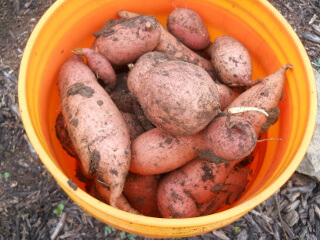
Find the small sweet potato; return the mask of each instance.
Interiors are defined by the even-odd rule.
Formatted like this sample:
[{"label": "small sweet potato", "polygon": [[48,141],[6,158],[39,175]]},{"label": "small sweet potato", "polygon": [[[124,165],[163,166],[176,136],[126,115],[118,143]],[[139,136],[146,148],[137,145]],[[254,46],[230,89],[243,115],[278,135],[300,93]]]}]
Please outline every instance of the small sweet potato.
[{"label": "small sweet potato", "polygon": [[216,70],[219,77],[220,81],[231,87],[246,86],[250,86],[254,84],[251,78],[252,76],[252,67],[251,58],[248,51],[245,46],[236,39],[232,37],[227,35],[223,35],[214,40],[211,47],[211,56],[212,62]]},{"label": "small sweet potato", "polygon": [[74,55],[67,59],[60,69],[58,79],[58,86],[63,116],[72,142],[79,157],[84,169],[87,174],[92,173],[106,184],[110,186],[110,204],[115,207],[122,192],[126,176],[129,168],[131,157],[129,130],[120,112],[107,93],[98,82],[94,74],[91,70],[83,61],[82,56]]},{"label": "small sweet potato", "polygon": [[196,65],[178,60],[174,60],[161,63],[149,71],[146,77],[140,79],[140,84],[132,86],[135,90],[132,90],[135,94],[147,118],[156,126],[176,135],[189,135],[197,133],[207,126],[210,121],[220,112],[219,93],[216,85],[207,72]]},{"label": "small sweet potato", "polygon": [[67,126],[65,123],[64,118],[62,112],[60,112],[57,117],[56,119],[55,128],[57,138],[60,142],[64,150],[71,156],[77,159],[79,159],[78,155],[74,147],[71,139],[68,132]]},{"label": "small sweet potato", "polygon": [[210,45],[210,36],[208,30],[199,14],[193,10],[188,8],[175,8],[169,15],[167,19],[167,27],[170,33],[174,35],[178,39],[185,45],[193,50],[200,51],[198,50],[203,50]]},{"label": "small sweet potato", "polygon": [[157,194],[158,184],[160,179],[160,175],[151,175],[145,176],[129,172],[127,176],[123,192],[126,197],[132,206],[144,215],[149,216],[156,217],[160,217],[160,215],[157,204]]},{"label": "small sweet potato", "polygon": [[112,100],[120,111],[128,113],[134,113],[133,105],[134,97],[132,93],[129,90],[127,85],[128,75],[127,73],[120,73],[116,75],[117,82],[115,87],[109,94]]},{"label": "small sweet potato", "polygon": [[[287,69],[292,68],[291,64],[286,64],[276,71],[265,78],[257,80],[258,82],[247,90],[239,95],[225,110],[225,112],[230,112],[232,108],[240,110],[240,113],[233,113],[243,117],[247,119],[251,124],[254,128],[257,136],[259,137],[262,133],[268,130],[270,126],[276,122],[279,114],[279,110],[278,106],[283,94],[283,88],[285,80],[285,74]],[[247,107],[263,110],[268,113],[268,117],[264,112],[253,110],[255,109],[242,112],[240,108]]]},{"label": "small sweet potato", "polygon": [[[183,61],[195,64],[207,71],[210,76],[214,79],[216,78],[216,73],[212,63],[199,55],[186,46],[175,37],[163,26],[159,23],[161,35],[160,36],[159,42],[155,49],[157,51],[163,52],[170,56]],[[133,17],[139,16],[139,14],[123,10],[117,12],[119,17],[129,19]]]},{"label": "small sweet potato", "polygon": [[121,66],[135,61],[145,53],[153,50],[159,42],[160,36],[160,29],[158,21],[152,16],[148,15],[144,16],[143,15],[131,18],[124,21],[120,21],[103,28],[102,30],[95,34],[96,38],[92,46],[94,50],[100,53],[108,59],[113,66]]},{"label": "small sweet potato", "polygon": [[195,159],[181,167],[167,174],[160,180],[157,197],[159,210],[162,216],[166,218],[180,218],[195,217],[201,214],[200,210],[198,206],[211,200],[217,190],[221,188],[226,178],[229,171],[233,168],[233,164],[229,164],[221,163],[217,164],[203,159]]},{"label": "small sweet potato", "polygon": [[115,87],[116,83],[116,75],[114,70],[112,66],[108,60],[102,55],[92,49],[88,48],[79,48],[72,52],[75,54],[82,55],[86,57],[88,65],[98,78],[102,80],[105,85],[109,88],[112,89]]}]

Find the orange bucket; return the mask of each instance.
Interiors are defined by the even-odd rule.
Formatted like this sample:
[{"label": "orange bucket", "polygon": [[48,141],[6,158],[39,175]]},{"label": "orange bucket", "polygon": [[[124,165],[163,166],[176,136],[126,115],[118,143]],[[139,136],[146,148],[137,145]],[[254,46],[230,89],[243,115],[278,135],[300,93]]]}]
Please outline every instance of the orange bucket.
[{"label": "orange bucket", "polygon": [[[297,168],[307,149],[313,133],[316,116],[317,101],[315,81],[310,62],[300,41],[285,19],[265,0],[186,0],[180,1],[166,0],[57,0],[40,20],[27,43],[21,64],[18,91],[22,119],[28,136],[34,148],[44,164],[67,194],[84,210],[103,222],[124,231],[152,237],[181,237],[199,235],[226,226],[240,217],[268,198],[286,182]],[[248,49],[253,59],[253,79],[265,77],[276,70],[282,65],[289,63],[295,68],[286,72],[287,78],[284,91],[284,96],[280,106],[281,112],[279,121],[263,137],[282,139],[281,141],[266,141],[258,144],[254,161],[249,166],[254,172],[253,178],[245,193],[230,207],[212,215],[186,219],[163,219],[136,215],[116,209],[92,197],[85,191],[84,184],[75,177],[76,161],[67,155],[56,138],[54,127],[56,117],[59,111],[59,96],[56,84],[59,69],[65,60],[70,56],[72,49],[90,46],[94,39],[92,33],[98,30],[108,19],[117,17],[117,11],[123,9],[144,14],[151,14],[164,24],[166,17],[175,6],[180,7],[187,7],[194,10],[200,14],[209,28],[212,40],[223,34],[228,34],[240,40]],[[75,190],[67,184],[70,178],[79,186]]]}]

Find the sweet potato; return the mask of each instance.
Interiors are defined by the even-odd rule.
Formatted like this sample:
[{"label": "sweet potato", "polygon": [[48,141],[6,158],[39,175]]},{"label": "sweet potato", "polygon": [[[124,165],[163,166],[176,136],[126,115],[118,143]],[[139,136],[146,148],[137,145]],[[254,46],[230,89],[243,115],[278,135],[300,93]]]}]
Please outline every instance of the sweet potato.
[{"label": "sweet potato", "polygon": [[159,184],[157,197],[159,210],[162,216],[166,218],[183,218],[200,216],[201,213],[198,207],[212,199],[216,190],[221,188],[226,178],[229,171],[233,168],[233,164],[229,164],[221,163],[217,164],[203,159],[195,159],[181,167],[165,175],[161,180]]},{"label": "sweet potato", "polygon": [[164,53],[155,51],[150,52],[146,53],[139,58],[130,71],[128,75],[128,89],[134,94],[136,94],[134,90],[142,88],[139,84],[140,84],[141,80],[139,79],[146,77],[147,73],[156,66],[163,62],[175,60],[174,58]]},{"label": "sweet potato", "polygon": [[223,84],[216,82],[216,85],[218,89],[219,94],[220,98],[219,96],[220,107],[222,111],[231,104],[231,102],[237,98],[240,94],[240,91],[235,90],[237,89],[231,88],[229,87],[224,84]]},{"label": "sweet potato", "polygon": [[234,167],[228,174],[226,179],[221,188],[215,190],[216,194],[208,203],[202,204],[199,208],[201,215],[207,215],[215,213],[218,210],[225,205],[230,205],[234,203],[241,195],[244,191],[249,181],[249,177],[252,172],[250,169]]},{"label": "sweet potato", "polygon": [[143,16],[142,15],[111,25],[109,25],[97,33],[95,34],[96,38],[92,46],[94,50],[100,53],[108,59],[113,66],[121,66],[136,61],[141,55],[154,49],[158,43],[160,38],[160,29],[158,21],[154,17],[149,15]]},{"label": "sweet potato", "polygon": [[245,46],[236,39],[232,37],[227,35],[223,35],[214,40],[211,47],[211,59],[219,77],[220,81],[231,87],[246,86],[250,86],[254,84],[251,78],[252,76],[252,67],[251,58],[248,51]]},{"label": "sweet potato", "polygon": [[185,45],[193,50],[200,51],[198,50],[203,50],[210,45],[210,36],[208,30],[199,14],[193,10],[188,8],[175,8],[169,15],[167,19],[167,27],[170,33],[174,35],[178,39]]},{"label": "sweet potato", "polygon": [[73,53],[80,55],[82,55],[86,57],[88,65],[98,78],[102,80],[105,85],[109,88],[112,89],[115,87],[116,83],[116,75],[114,70],[112,66],[108,60],[102,55],[92,49],[88,48],[77,48]]},{"label": "sweet potato", "polygon": [[133,95],[129,90],[127,85],[128,75],[127,73],[120,73],[116,75],[116,80],[117,82],[115,87],[109,94],[112,100],[120,111],[128,113],[134,113],[133,103],[134,99]]},{"label": "sweet potato", "polygon": [[78,155],[74,147],[71,139],[68,132],[67,126],[66,126],[62,112],[60,112],[57,117],[56,119],[55,128],[57,139],[60,141],[61,145],[66,152],[71,156],[77,159],[79,159]]},{"label": "sweet potato", "polygon": [[143,128],[135,115],[130,113],[122,113],[124,119],[128,127],[130,136],[130,140],[132,141],[140,135],[145,132],[145,129]]},{"label": "sweet potato", "polygon": [[155,128],[144,133],[135,139],[132,143],[132,158],[130,166],[130,171],[143,175],[147,175],[158,174],[171,171],[183,165],[196,157],[197,153],[193,150],[196,143],[201,141],[198,133],[192,136],[175,136],[159,128]]},{"label": "sweet potato", "polygon": [[[212,63],[206,59],[200,56],[196,53],[187,47],[182,43],[175,37],[163,26],[159,24],[161,33],[160,37],[159,42],[155,49],[157,51],[163,52],[170,56],[183,61],[195,64],[207,71],[214,80],[216,77],[216,73]],[[119,17],[129,19],[133,17],[139,16],[139,14],[123,10],[117,12]]]},{"label": "sweet potato", "polygon": [[268,117],[265,113],[258,111],[254,110],[250,110],[243,112],[237,113],[237,114],[247,119],[253,126],[258,137],[264,132],[268,130],[270,126],[276,122],[278,118],[279,112],[278,106],[280,101],[283,94],[283,88],[285,80],[285,74],[287,69],[292,68],[291,64],[286,64],[276,71],[265,78],[258,80],[257,84],[251,87],[247,90],[239,95],[228,107],[224,112],[230,112],[232,108],[241,110],[241,108],[246,107],[251,107],[263,110],[268,113]]},{"label": "sweet potato", "polygon": [[129,172],[126,180],[123,192],[126,197],[131,205],[140,212],[145,215],[155,217],[160,217],[160,215],[157,204],[157,198],[156,193],[157,195],[158,184],[160,179],[160,175],[151,175],[145,176]]},{"label": "sweet potato", "polygon": [[122,115],[113,102],[110,97],[97,81],[95,75],[83,61],[82,57],[73,54],[60,68],[58,79],[58,86],[63,116],[71,139],[86,173],[92,173],[106,184],[110,186],[110,204],[115,207],[118,200],[122,192],[126,176],[129,168],[131,156],[129,131],[123,118]]},{"label": "sweet potato", "polygon": [[200,131],[220,112],[219,93],[215,83],[212,80],[208,73],[196,65],[178,60],[164,62],[158,65],[149,71],[146,77],[140,79],[140,84],[132,86],[136,89],[132,90],[135,94],[147,118],[156,126],[176,135],[189,135],[194,134]]},{"label": "sweet potato", "polygon": [[[99,200],[104,202],[108,204],[110,204],[112,195],[110,187],[103,182],[98,179],[95,179],[94,183],[94,187],[91,191],[91,194]],[[121,210],[132,213],[140,215],[142,214],[137,210],[131,206],[126,197],[122,194],[120,194],[116,203],[116,207]]]},{"label": "sweet potato", "polygon": [[255,133],[252,126],[244,119],[236,116],[226,115],[227,116],[216,117],[204,130],[197,134],[185,136],[175,136],[159,128],[148,131],[136,138],[132,143],[132,158],[130,167],[130,171],[144,175],[158,174],[171,171],[185,164],[198,156],[215,163],[228,162],[234,162],[240,160],[251,153],[255,146],[257,141]]},{"label": "sweet potato", "polygon": [[243,158],[249,155],[253,150],[256,145],[257,141],[254,129],[250,123],[244,118],[238,116],[228,115],[223,116],[215,118],[202,133],[203,137],[203,144],[198,144],[195,150],[199,155],[202,158],[215,162],[226,162],[238,160]]}]

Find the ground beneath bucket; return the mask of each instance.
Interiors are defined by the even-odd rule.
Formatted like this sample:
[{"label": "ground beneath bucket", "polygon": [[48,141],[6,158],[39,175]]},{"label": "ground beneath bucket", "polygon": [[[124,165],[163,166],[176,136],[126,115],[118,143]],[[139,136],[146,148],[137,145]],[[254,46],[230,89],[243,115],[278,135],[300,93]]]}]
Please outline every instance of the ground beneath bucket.
[{"label": "ground beneath bucket", "polygon": [[[1,0],[0,5],[0,72],[0,206],[0,239],[135,239],[147,239],[142,237],[120,231],[108,226],[89,215],[79,208],[61,189],[33,151],[26,137],[19,115],[17,95],[17,82],[19,67],[24,47],[34,27],[45,11],[55,1],[45,0]],[[278,192],[253,210],[235,222],[221,229],[205,234],[185,239],[279,239],[296,239],[315,240],[320,239],[320,187],[319,183],[303,175],[296,173]],[[320,70],[320,34],[319,30],[320,16],[320,2],[316,0],[269,0],[289,22],[300,38],[305,47],[315,69]]]}]

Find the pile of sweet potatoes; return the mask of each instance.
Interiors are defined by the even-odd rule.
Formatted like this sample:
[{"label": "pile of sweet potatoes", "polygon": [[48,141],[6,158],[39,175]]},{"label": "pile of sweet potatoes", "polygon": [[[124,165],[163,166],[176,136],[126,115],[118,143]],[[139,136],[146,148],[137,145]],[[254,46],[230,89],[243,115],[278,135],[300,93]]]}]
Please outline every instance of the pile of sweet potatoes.
[{"label": "pile of sweet potatoes", "polygon": [[80,163],[79,172],[89,180],[88,192],[97,198],[117,208],[133,213],[156,217],[173,218],[183,218],[201,216],[214,213],[226,205],[233,204],[245,190],[250,179],[251,171],[243,161],[251,155],[261,135],[277,122],[280,112],[278,105],[282,97],[286,69],[293,67],[288,64],[263,79],[253,80],[250,54],[244,45],[231,36],[220,36],[211,42],[209,32],[201,18],[195,11],[185,8],[177,8],[170,13],[167,20],[167,28],[160,24],[154,16],[142,15],[122,10],[118,12],[119,19],[111,19],[97,32],[93,33],[95,39],[91,47],[74,50],[72,54],[61,67],[58,78],[58,85],[61,103],[61,112],[56,121],[56,134],[64,149]]}]

